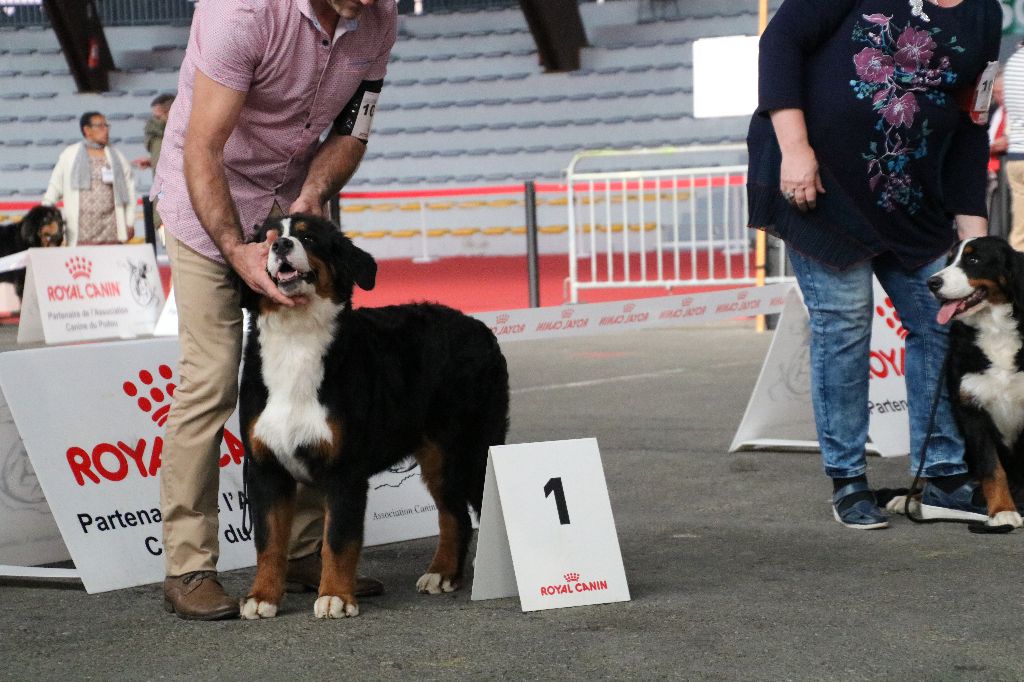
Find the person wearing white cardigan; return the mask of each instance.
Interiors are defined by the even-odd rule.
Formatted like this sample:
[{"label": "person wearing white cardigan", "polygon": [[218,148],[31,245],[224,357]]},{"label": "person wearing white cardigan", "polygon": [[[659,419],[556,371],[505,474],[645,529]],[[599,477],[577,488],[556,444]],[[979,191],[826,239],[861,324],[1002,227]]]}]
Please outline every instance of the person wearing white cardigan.
[{"label": "person wearing white cardigan", "polygon": [[[71,246],[79,245],[81,204],[82,192],[97,189],[92,184],[93,178],[90,173],[91,164],[102,159],[102,172],[99,176],[100,182],[111,186],[113,199],[113,214],[116,230],[116,242],[125,242],[133,238],[136,202],[134,181],[131,164],[123,154],[109,145],[109,126],[101,113],[88,111],[81,119],[82,142],[71,145],[61,153],[51,175],[48,187],[41,203],[54,206],[63,199],[63,212],[66,229],[66,245]],[[103,239],[102,243],[111,243],[112,239]]]}]

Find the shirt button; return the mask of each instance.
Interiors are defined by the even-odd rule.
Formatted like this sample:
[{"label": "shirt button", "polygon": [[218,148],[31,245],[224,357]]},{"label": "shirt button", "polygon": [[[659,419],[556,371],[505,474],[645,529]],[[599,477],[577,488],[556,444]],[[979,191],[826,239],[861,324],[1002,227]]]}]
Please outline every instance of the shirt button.
[{"label": "shirt button", "polygon": [[311,124],[306,122],[305,127],[307,129],[311,128]]},{"label": "shirt button", "polygon": [[330,43],[329,42],[326,38],[322,41],[322,45],[325,47],[328,47]]}]

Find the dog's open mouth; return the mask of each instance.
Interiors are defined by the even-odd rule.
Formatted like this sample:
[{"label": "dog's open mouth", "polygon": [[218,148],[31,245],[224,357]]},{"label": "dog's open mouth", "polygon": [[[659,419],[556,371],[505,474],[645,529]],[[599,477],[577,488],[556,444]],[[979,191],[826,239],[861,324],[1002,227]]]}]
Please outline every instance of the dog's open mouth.
[{"label": "dog's open mouth", "polygon": [[297,269],[290,263],[286,261],[282,261],[272,278],[277,285],[280,291],[286,295],[291,295],[297,291],[301,283],[306,282],[313,282],[315,279],[315,272],[311,271],[303,272]]},{"label": "dog's open mouth", "polygon": [[279,267],[275,279],[276,283],[280,286],[299,279],[303,276],[290,264],[286,262],[282,262]]},{"label": "dog's open mouth", "polygon": [[937,316],[937,321],[941,324],[946,324],[952,319],[976,306],[985,300],[988,294],[987,288],[982,287],[978,287],[968,296],[963,298],[950,300],[942,300],[940,310]]}]

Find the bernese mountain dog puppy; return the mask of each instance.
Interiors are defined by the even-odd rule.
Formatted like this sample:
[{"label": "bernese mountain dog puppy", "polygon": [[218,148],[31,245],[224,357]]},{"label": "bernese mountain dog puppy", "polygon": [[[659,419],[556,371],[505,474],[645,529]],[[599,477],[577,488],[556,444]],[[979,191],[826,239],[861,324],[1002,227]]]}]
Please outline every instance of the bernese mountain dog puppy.
[{"label": "bernese mountain dog puppy", "polygon": [[979,480],[986,500],[989,526],[1023,526],[1015,502],[1024,490],[1024,316],[1024,254],[1016,252],[1005,240],[994,237],[964,239],[951,250],[947,266],[928,280],[929,287],[941,304],[938,320],[942,325],[951,321],[947,384],[953,411],[965,441],[965,458],[971,474]]},{"label": "bernese mountain dog puppy", "polygon": [[[19,222],[0,225],[0,258],[24,251],[29,248],[59,246],[64,244],[64,222],[61,212],[53,206],[37,205],[28,211]],[[25,269],[20,269],[0,273],[0,282],[14,283],[19,300],[23,296],[25,277]]]},{"label": "bernese mountain dog puppy", "polygon": [[326,524],[320,587],[313,611],[317,619],[357,616],[356,569],[361,550],[369,478],[413,455],[438,509],[439,538],[435,556],[416,584],[418,592],[436,594],[460,588],[472,529],[469,506],[479,515],[489,446],[504,444],[508,426],[509,394],[507,365],[493,332],[484,324],[453,309],[428,303],[353,309],[354,285],[369,291],[375,284],[376,262],[324,218],[298,214],[265,223],[256,237],[262,242],[272,229],[279,234],[269,252],[267,272],[283,294],[306,300],[291,309],[249,292],[242,302],[251,311],[240,390],[240,414],[246,457],[246,483],[257,552],[257,570],[252,588],[240,606],[243,620],[275,617],[285,589],[286,559],[297,481],[318,487],[325,495]]}]

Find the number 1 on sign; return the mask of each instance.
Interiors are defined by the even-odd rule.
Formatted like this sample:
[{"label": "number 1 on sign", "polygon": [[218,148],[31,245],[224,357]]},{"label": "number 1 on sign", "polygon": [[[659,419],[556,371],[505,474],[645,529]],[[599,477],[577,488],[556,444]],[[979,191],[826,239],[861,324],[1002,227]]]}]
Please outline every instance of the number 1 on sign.
[{"label": "number 1 on sign", "polygon": [[559,519],[561,525],[570,525],[570,520],[561,479],[560,477],[552,477],[546,484],[544,488],[545,498],[554,493]]}]

